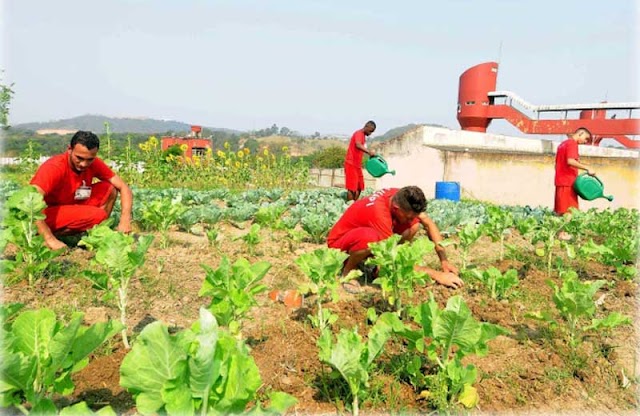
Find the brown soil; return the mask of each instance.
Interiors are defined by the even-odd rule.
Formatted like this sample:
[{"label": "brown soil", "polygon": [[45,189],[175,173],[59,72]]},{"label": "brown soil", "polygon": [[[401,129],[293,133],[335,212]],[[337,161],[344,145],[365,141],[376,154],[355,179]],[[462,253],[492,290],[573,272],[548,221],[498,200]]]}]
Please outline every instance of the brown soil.
[{"label": "brown soil", "polygon": [[[428,299],[430,291],[442,307],[453,294],[461,294],[477,319],[503,326],[511,333],[491,341],[489,354],[484,357],[472,356],[466,360],[479,368],[477,387],[481,399],[477,412],[535,413],[584,412],[621,413],[637,410],[637,379],[637,283],[614,281],[615,271],[594,262],[582,263],[575,267],[583,279],[604,279],[613,283],[602,288],[597,297],[604,296],[602,308],[605,312],[617,311],[632,317],[636,325],[615,330],[599,339],[587,339],[579,351],[589,359],[574,373],[569,370],[566,345],[559,334],[548,331],[540,323],[524,316],[530,312],[554,308],[543,262],[526,255],[498,260],[499,245],[484,238],[469,253],[470,264],[483,268],[493,265],[504,271],[512,267],[519,271],[520,285],[508,301],[492,300],[479,285],[469,282],[462,289],[452,290],[431,284],[417,289],[413,298],[404,301],[415,304]],[[248,256],[244,241],[234,239],[248,231],[222,223],[218,249],[209,246],[206,237],[176,232],[171,232],[169,249],[159,249],[157,243],[150,249],[142,272],[131,284],[128,320],[131,343],[147,323],[159,320],[176,329],[188,327],[197,319],[199,307],[207,305],[209,300],[197,296],[205,275],[201,263],[216,269],[223,254],[234,260],[243,255],[251,261],[266,260],[273,265],[263,281],[269,288],[280,289],[294,288],[306,279],[294,263],[296,257],[320,245],[291,242],[282,231],[261,230],[262,240],[254,256]],[[298,403],[292,411],[307,414],[346,412],[346,404],[326,394],[337,387],[326,384],[328,368],[319,363],[316,342],[319,333],[304,317],[314,309],[314,300],[308,297],[300,310],[294,310],[269,300],[266,292],[259,296],[259,304],[242,330],[264,381],[260,392],[283,391],[297,397]],[[24,281],[4,287],[4,303],[23,302],[30,308],[49,307],[65,318],[75,311],[84,311],[86,324],[120,316],[114,304],[104,302],[88,281],[81,278],[81,271],[90,268],[91,253],[76,247],[64,257],[65,278],[39,279],[31,289]],[[85,400],[95,409],[109,404],[120,414],[135,414],[135,400],[119,386],[119,367],[126,353],[119,337],[115,337],[94,353],[88,366],[73,376],[76,387],[72,401]],[[363,412],[429,412],[428,408],[409,384],[395,380],[382,363],[371,380],[372,395],[360,405]],[[325,305],[340,316],[333,329],[358,327],[361,335],[367,332],[366,309],[372,307],[381,312],[388,308],[378,290],[357,296],[343,294],[340,302]],[[405,347],[391,342],[381,358],[384,363]],[[448,247],[449,258],[456,263],[459,255],[453,247]],[[593,345],[615,346],[610,351],[595,351]],[[623,374],[632,381],[629,388],[621,388]],[[515,242],[526,254],[527,244],[514,238]],[[428,261],[437,266],[435,253]],[[550,279],[558,282],[555,270]]]}]

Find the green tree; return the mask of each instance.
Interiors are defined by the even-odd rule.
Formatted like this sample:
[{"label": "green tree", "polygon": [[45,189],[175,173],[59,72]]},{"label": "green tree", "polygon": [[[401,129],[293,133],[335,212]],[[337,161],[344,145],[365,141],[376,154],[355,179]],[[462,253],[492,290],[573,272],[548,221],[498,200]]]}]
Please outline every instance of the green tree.
[{"label": "green tree", "polygon": [[0,82],[0,127],[6,130],[9,126],[8,122],[9,108],[10,102],[14,93],[14,92],[11,88],[14,84],[6,85]]},{"label": "green tree", "polygon": [[338,146],[332,146],[327,148],[315,151],[309,156],[309,160],[312,167],[317,168],[322,168],[331,169],[340,168],[343,166],[346,155],[346,149]]}]

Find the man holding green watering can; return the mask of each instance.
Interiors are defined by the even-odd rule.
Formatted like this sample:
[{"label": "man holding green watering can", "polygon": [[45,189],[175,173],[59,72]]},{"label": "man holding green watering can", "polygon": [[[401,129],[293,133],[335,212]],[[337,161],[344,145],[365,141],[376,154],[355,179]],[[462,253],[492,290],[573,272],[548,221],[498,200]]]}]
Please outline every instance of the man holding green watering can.
[{"label": "man holding green watering can", "polygon": [[578,196],[573,187],[575,181],[578,175],[578,169],[585,170],[590,176],[595,176],[595,172],[585,165],[579,162],[578,145],[588,143],[592,136],[589,130],[581,127],[576,130],[572,135],[558,146],[555,163],[555,176],[554,180],[555,188],[555,192],[554,211],[559,215],[567,213],[570,208],[579,209]]},{"label": "man holding green watering can", "polygon": [[362,169],[362,162],[364,153],[366,153],[371,157],[375,156],[375,151],[366,149],[366,138],[376,130],[376,123],[370,119],[361,130],[357,130],[352,136],[348,148],[344,164],[345,174],[345,186],[347,190],[347,201],[355,201],[359,199],[361,192],[364,188],[364,177]]},{"label": "man holding green watering can", "polygon": [[[555,189],[554,212],[559,215],[563,215],[567,213],[570,208],[579,209],[578,195],[574,189],[573,185],[578,175],[578,169],[585,170],[588,175],[595,176],[595,172],[585,165],[579,162],[579,158],[578,145],[587,143],[591,141],[592,135],[588,129],[581,127],[576,130],[572,135],[558,146],[555,162],[555,176],[554,181]],[[567,240],[572,239],[570,235],[562,230],[557,237],[562,240]]]}]

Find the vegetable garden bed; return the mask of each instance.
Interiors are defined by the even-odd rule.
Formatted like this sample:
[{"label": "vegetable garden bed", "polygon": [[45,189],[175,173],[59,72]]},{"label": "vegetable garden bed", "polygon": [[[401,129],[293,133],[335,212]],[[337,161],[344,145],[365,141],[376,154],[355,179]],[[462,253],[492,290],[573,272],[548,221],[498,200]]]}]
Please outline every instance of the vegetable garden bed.
[{"label": "vegetable garden bed", "polygon": [[[465,287],[454,291],[430,282],[416,287],[412,297],[403,292],[404,321],[414,332],[419,327],[411,322],[409,309],[432,298],[441,311],[449,300],[459,295],[477,322],[499,325],[505,331],[488,341],[488,353],[461,355],[462,366],[475,365],[478,403],[470,403],[473,412],[622,412],[637,409],[637,272],[636,268],[638,211],[577,213],[569,222],[553,217],[543,210],[512,206],[507,217],[485,204],[466,200],[460,204],[434,200],[427,209],[452,242],[447,248],[449,258],[460,267],[462,257],[466,257]],[[157,321],[164,323],[169,333],[182,333],[199,319],[201,306],[216,310],[214,294],[199,295],[206,277],[223,266],[225,256],[231,264],[243,258],[251,265],[266,261],[270,266],[260,281],[254,284],[256,304],[229,317],[229,333],[247,345],[261,375],[256,399],[268,405],[271,393],[286,392],[298,400],[289,410],[304,413],[353,412],[353,397],[346,382],[331,375],[330,360],[321,360],[318,343],[322,333],[307,317],[317,315],[317,295],[307,295],[301,309],[290,309],[268,298],[269,289],[297,289],[311,281],[297,262],[300,257],[323,247],[325,233],[345,208],[338,191],[249,191],[238,195],[221,189],[208,192],[137,190],[135,212],[139,233],[155,236],[142,264],[129,283],[126,316],[128,339],[135,349],[144,328]],[[84,325],[120,319],[121,314],[114,300],[94,288],[84,271],[97,269],[94,252],[78,246],[65,255],[51,260],[43,275],[32,283],[20,278],[20,265],[5,276],[3,304],[24,303],[24,310],[51,309],[60,321],[69,322],[74,312],[84,312]],[[438,364],[410,349],[410,339],[393,334],[366,370],[369,378],[358,393],[360,412],[428,412],[436,409],[463,410],[463,395],[441,395],[433,378],[425,382],[418,375],[435,376]],[[71,376],[76,388],[69,396],[52,395],[57,408],[83,400],[94,410],[110,405],[119,414],[136,414],[136,396],[120,386],[120,368],[128,352],[119,335],[111,337],[91,354],[88,365]],[[337,299],[325,298],[320,306],[337,317],[327,326],[334,342],[338,333],[356,328],[364,342],[385,313],[395,316],[393,306],[375,284],[372,291],[356,296],[339,291]],[[629,318],[632,324],[609,325],[592,321],[618,313]],[[550,238],[555,227],[562,227],[576,236],[568,245]],[[591,313],[568,315],[571,304],[594,309]],[[433,249],[424,257],[430,266],[439,266]],[[16,248],[9,243],[4,259],[15,260]],[[587,296],[588,282],[601,281],[592,296]],[[509,269],[516,275],[516,284],[504,283]],[[493,291],[486,285],[493,278],[501,292]],[[16,188],[3,184],[3,195],[10,195]],[[498,270],[493,275],[481,273],[493,266]],[[576,333],[567,325],[576,316]],[[426,347],[434,343],[436,338],[426,337]],[[464,347],[454,345],[452,352],[459,353]],[[417,359],[419,372],[412,372]]]}]

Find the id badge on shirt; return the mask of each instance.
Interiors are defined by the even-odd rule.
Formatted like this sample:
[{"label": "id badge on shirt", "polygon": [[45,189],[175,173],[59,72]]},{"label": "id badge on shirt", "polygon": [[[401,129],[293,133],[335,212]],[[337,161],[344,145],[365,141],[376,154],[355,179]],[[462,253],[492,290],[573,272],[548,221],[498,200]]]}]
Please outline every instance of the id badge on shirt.
[{"label": "id badge on shirt", "polygon": [[83,180],[82,184],[83,185],[76,189],[74,199],[78,201],[83,200],[89,199],[91,195],[91,187],[86,185],[85,181]]}]

